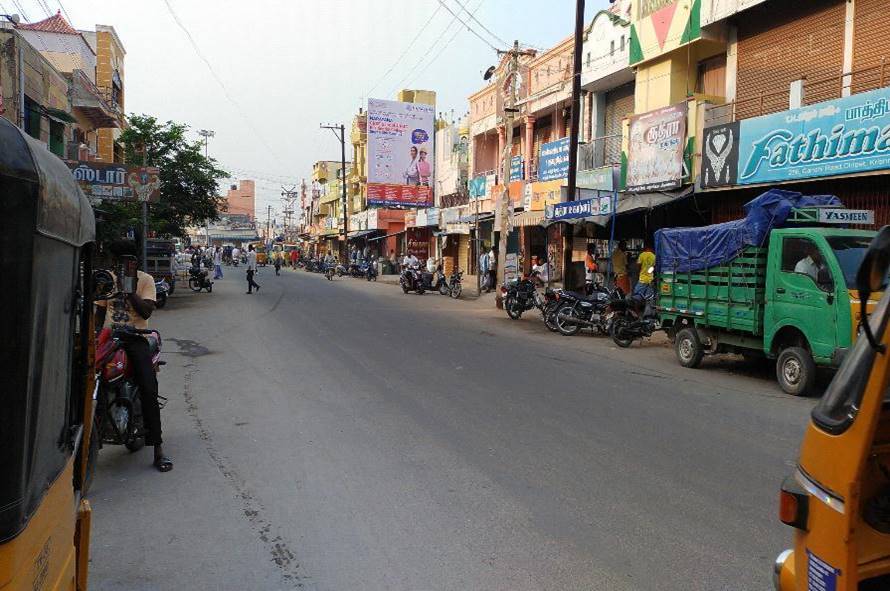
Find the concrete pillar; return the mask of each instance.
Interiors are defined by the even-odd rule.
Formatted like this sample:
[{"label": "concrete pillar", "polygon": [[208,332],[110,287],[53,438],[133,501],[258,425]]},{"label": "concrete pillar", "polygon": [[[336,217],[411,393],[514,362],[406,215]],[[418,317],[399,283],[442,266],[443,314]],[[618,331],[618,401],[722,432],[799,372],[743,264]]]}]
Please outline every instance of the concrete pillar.
[{"label": "concrete pillar", "polygon": [[594,154],[595,161],[598,166],[604,165],[606,141],[615,141],[598,139],[605,135],[606,93],[601,91],[592,93],[591,104],[591,141],[595,141]]},{"label": "concrete pillar", "polygon": [[847,0],[845,7],[845,19],[844,40],[843,65],[842,96],[846,97],[851,95],[852,77],[851,73],[853,69],[854,29],[855,11],[855,0]]},{"label": "concrete pillar", "polygon": [[532,162],[535,158],[534,149],[534,126],[536,119],[532,116],[527,116],[524,121],[524,152],[523,152],[525,172],[525,180],[530,182],[532,174]]},{"label": "concrete pillar", "polygon": [[506,145],[506,130],[504,126],[499,126],[497,130],[498,132],[498,148],[497,157],[495,163],[495,173],[500,180],[502,169],[501,171],[504,156],[504,152]]},{"label": "concrete pillar", "polygon": [[727,103],[735,101],[737,94],[738,51],[737,27],[729,24],[727,34],[727,52],[725,82],[725,98]]}]

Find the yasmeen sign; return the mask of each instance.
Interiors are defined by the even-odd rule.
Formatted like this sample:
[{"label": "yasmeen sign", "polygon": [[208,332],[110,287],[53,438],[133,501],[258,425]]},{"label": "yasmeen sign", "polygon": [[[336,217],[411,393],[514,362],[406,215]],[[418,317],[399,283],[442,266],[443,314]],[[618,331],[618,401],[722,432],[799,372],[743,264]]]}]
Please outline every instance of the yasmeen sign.
[{"label": "yasmeen sign", "polygon": [[434,158],[433,144],[435,107],[431,105],[376,99],[368,99],[367,131],[368,139],[368,179],[367,192],[369,205],[388,206],[427,207],[433,206]]},{"label": "yasmeen sign", "polygon": [[108,164],[93,162],[80,162],[68,161],[66,163],[86,195],[94,201],[122,201],[157,202],[160,197],[160,188],[159,169],[155,167],[129,167],[117,164]]}]

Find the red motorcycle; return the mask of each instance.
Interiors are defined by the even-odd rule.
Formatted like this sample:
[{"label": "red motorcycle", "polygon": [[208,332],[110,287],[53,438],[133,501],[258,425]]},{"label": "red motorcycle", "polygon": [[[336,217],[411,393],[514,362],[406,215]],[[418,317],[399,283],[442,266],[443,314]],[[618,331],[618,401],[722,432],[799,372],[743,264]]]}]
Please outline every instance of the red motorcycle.
[{"label": "red motorcycle", "polygon": [[132,364],[128,358],[123,345],[129,339],[145,338],[148,342],[153,366],[156,373],[165,362],[160,360],[161,338],[158,331],[125,327],[116,329],[104,328],[99,333],[96,350],[96,369],[99,377],[95,396],[96,412],[96,420],[95,429],[101,442],[116,445],[123,445],[133,453],[145,446],[140,391],[134,380]]}]

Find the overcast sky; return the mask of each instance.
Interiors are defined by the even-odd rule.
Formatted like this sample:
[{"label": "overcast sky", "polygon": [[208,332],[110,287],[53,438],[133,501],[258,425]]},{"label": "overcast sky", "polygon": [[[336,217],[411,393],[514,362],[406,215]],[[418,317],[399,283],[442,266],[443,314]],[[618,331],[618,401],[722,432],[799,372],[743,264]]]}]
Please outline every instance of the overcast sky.
[{"label": "overcast sky", "polygon": [[[0,0],[0,9],[6,12],[24,12],[32,23],[63,6],[77,29],[92,29],[96,23],[114,26],[127,50],[125,79],[126,109],[188,124],[193,129],[215,130],[209,153],[238,178],[255,178],[258,182],[258,210],[278,207],[282,184],[309,177],[314,160],[339,158],[339,145],[330,131],[318,129],[319,122],[348,124],[369,93],[376,98],[392,98],[398,88],[419,88],[437,91],[437,111],[461,113],[468,111],[467,96],[482,87],[481,72],[497,61],[493,49],[462,26],[437,0],[251,0],[167,0],[224,86],[224,90],[176,23],[164,0]],[[495,46],[502,45],[462,11],[462,4],[493,33],[508,43],[514,39],[543,49],[573,33],[574,0],[441,0]],[[588,0],[587,15],[608,4],[608,0]]]}]

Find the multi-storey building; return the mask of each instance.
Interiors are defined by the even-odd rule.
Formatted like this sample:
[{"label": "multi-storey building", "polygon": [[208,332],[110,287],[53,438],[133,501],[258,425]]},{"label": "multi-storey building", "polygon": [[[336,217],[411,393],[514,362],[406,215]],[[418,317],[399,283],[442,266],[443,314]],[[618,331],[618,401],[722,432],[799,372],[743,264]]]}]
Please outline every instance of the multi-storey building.
[{"label": "multi-storey building", "polygon": [[231,215],[244,215],[252,221],[256,219],[255,205],[256,199],[256,189],[254,180],[241,180],[236,184],[231,184],[225,196],[226,206],[226,212]]}]

